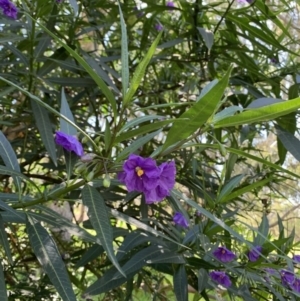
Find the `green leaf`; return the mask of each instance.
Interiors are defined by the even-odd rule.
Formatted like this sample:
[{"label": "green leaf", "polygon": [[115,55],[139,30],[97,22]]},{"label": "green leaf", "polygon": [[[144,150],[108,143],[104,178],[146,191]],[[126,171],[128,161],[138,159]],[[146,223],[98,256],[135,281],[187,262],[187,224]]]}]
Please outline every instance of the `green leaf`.
[{"label": "green leaf", "polygon": [[[17,157],[11,145],[2,132],[1,130],[0,133],[0,155],[6,167],[17,172],[21,172],[20,167],[18,162]],[[16,186],[18,189],[19,192],[21,188],[21,182],[19,178],[13,175],[12,176]]]},{"label": "green leaf", "polygon": [[205,44],[205,45],[209,51],[210,51],[213,45],[214,41],[214,34],[210,31],[200,27],[197,27],[198,30],[202,37]]},{"label": "green leaf", "polygon": [[[61,96],[61,101],[60,114],[64,116],[73,123],[75,123],[74,118],[74,117],[71,111],[65,95],[64,89],[62,87]],[[75,136],[77,135],[77,131],[75,127],[70,124],[67,120],[60,118],[60,130],[65,133],[69,135]]]},{"label": "green leaf", "polygon": [[288,132],[277,126],[276,128],[277,132],[277,135],[280,140],[285,148],[294,156],[294,158],[300,162],[300,140],[295,137],[294,135],[289,132]]},{"label": "green leaf", "polygon": [[3,269],[1,261],[0,264],[0,295],[1,301],[6,301],[8,300],[7,296],[7,292],[5,283],[5,279]]},{"label": "green leaf", "polygon": [[13,265],[13,261],[9,245],[7,237],[7,233],[6,233],[2,216],[0,214],[0,242],[3,247],[5,251],[5,253],[11,265]]},{"label": "green leaf", "polygon": [[159,130],[141,137],[136,140],[130,145],[123,150],[123,151],[119,153],[117,158],[116,161],[119,161],[123,159],[129,155],[129,154],[133,153],[148,142],[152,139],[162,131],[162,129]]},{"label": "green leaf", "polygon": [[32,100],[31,99],[31,104],[32,110],[35,120],[37,126],[42,140],[55,166],[57,165],[56,149],[53,136],[52,128],[52,124],[49,117],[47,110],[36,102]]},{"label": "green leaf", "polygon": [[[0,213],[2,216],[4,221],[6,221],[6,217],[8,216],[11,221],[14,222],[19,223],[17,222],[23,223],[27,222],[26,221],[24,213],[22,212],[17,211],[11,207],[1,200],[0,201],[0,208],[5,211],[4,212],[0,211]],[[7,213],[9,214],[4,214]]]},{"label": "green leaf", "polygon": [[147,67],[156,49],[162,34],[162,32],[160,32],[158,36],[152,44],[148,51],[146,55],[137,67],[134,73],[132,81],[128,91],[125,96],[124,101],[124,105],[126,105],[131,101],[143,78]]},{"label": "green leaf", "polygon": [[262,218],[262,220],[257,232],[258,232],[259,235],[256,236],[254,242],[255,245],[259,245],[262,246],[267,238],[269,231],[269,224],[267,216],[264,214]]},{"label": "green leaf", "polygon": [[224,186],[220,192],[216,201],[217,202],[222,202],[224,198],[230,194],[234,188],[236,188],[239,184],[241,180],[244,176],[244,174],[239,174],[241,175],[237,175],[230,179]]},{"label": "green leaf", "polygon": [[251,109],[243,112],[237,115],[226,118],[221,120],[214,124],[214,128],[221,128],[240,125],[249,124],[272,120],[278,117],[283,116],[290,113],[295,111],[300,108],[300,96],[298,98],[274,104],[268,106],[255,109]]},{"label": "green leaf", "polygon": [[174,252],[167,252],[162,254],[158,257],[153,259],[147,260],[147,263],[150,264],[162,263],[179,264],[184,264],[186,263],[184,257],[180,254],[178,254]]},{"label": "green leaf", "polygon": [[207,271],[203,268],[200,268],[198,274],[198,291],[201,292],[206,288],[207,288],[207,286],[209,278]]},{"label": "green leaf", "polygon": [[188,287],[187,274],[185,269],[185,265],[181,264],[176,270],[174,275],[173,278],[173,284],[174,290],[176,297],[177,301],[188,301]]},{"label": "green leaf", "polygon": [[75,165],[78,160],[78,159],[77,155],[73,152],[63,149],[63,151],[65,159],[66,166],[66,170],[68,177],[68,179],[70,179],[73,173],[73,170]]},{"label": "green leaf", "polygon": [[100,193],[94,188],[86,184],[82,191],[82,196],[83,204],[88,207],[88,215],[93,226],[97,233],[99,239],[108,256],[114,265],[120,272],[124,277],[126,277],[119,264],[114,253],[113,248],[113,233],[112,228],[110,223],[110,219],[106,207],[105,202]]},{"label": "green leaf", "polygon": [[90,248],[86,250],[86,251],[81,258],[76,264],[75,267],[76,269],[82,266],[83,266],[99,257],[104,252],[104,248],[100,245],[99,244],[95,244]]},{"label": "green leaf", "polygon": [[105,132],[104,139],[105,145],[105,149],[107,152],[111,144],[111,128],[109,123],[107,119],[106,118]]},{"label": "green leaf", "polygon": [[119,1],[118,1],[120,17],[121,27],[121,60],[122,80],[122,84],[123,98],[126,95],[129,84],[129,64],[128,60],[129,56],[128,51],[128,46],[127,33],[126,26],[121,8]]},{"label": "green leaf", "polygon": [[179,121],[174,124],[169,131],[166,141],[162,149],[164,150],[169,146],[180,141],[182,141],[192,134],[202,126],[213,114],[218,106],[221,99],[228,84],[229,79],[232,68],[231,66],[224,77],[216,84],[201,98],[188,110],[182,114],[179,118],[187,120],[185,121]]},{"label": "green leaf", "polygon": [[67,273],[64,262],[62,260],[61,256],[53,239],[48,233],[40,224],[35,222],[33,218],[27,215],[27,221],[26,226],[29,238],[30,243],[36,256],[38,260],[59,294],[63,301],[76,301],[76,297],[73,291],[72,286]]}]

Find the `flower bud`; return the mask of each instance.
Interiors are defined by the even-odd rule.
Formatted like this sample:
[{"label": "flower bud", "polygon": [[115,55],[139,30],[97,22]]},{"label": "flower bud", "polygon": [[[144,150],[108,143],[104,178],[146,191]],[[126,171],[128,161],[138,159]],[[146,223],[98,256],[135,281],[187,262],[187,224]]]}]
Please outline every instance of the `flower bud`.
[{"label": "flower bud", "polygon": [[86,181],[88,182],[92,180],[93,180],[94,176],[94,171],[92,171],[89,173],[88,174],[86,177]]},{"label": "flower bud", "polygon": [[80,160],[85,163],[91,162],[96,155],[92,153],[86,153],[88,154],[83,154],[85,155],[81,156]]},{"label": "flower bud", "polygon": [[86,165],[84,164],[80,164],[75,168],[74,173],[77,174],[82,174],[86,169]]},{"label": "flower bud", "polygon": [[107,175],[106,174],[103,180],[103,186],[107,188],[109,188],[111,183],[110,179],[111,178]]}]

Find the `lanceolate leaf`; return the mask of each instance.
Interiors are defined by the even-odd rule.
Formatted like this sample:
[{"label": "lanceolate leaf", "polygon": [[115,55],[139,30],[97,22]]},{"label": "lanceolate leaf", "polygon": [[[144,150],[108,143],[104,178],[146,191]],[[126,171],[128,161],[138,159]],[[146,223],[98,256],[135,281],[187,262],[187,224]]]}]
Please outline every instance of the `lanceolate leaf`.
[{"label": "lanceolate leaf", "polygon": [[214,128],[221,128],[240,125],[249,124],[272,120],[278,117],[283,116],[290,113],[295,111],[300,108],[300,96],[298,98],[291,100],[274,104],[268,106],[255,109],[250,109],[241,113],[240,114],[223,119],[214,124]]},{"label": "lanceolate leaf", "polygon": [[232,68],[230,68],[222,79],[215,85],[200,99],[188,110],[179,117],[186,120],[176,122],[172,127],[169,132],[165,143],[163,147],[163,150],[169,146],[177,142],[184,140],[192,134],[197,130],[212,116],[216,109],[221,99],[228,84],[229,78]]},{"label": "lanceolate leaf", "polygon": [[11,265],[13,264],[13,261],[9,245],[6,232],[5,229],[3,219],[1,215],[0,216],[0,242],[3,247],[5,251],[5,253]]},{"label": "lanceolate leaf", "polygon": [[52,128],[52,124],[49,117],[47,110],[36,102],[32,100],[31,101],[31,105],[33,114],[35,118],[35,121],[39,131],[42,140],[54,164],[56,165],[57,163],[56,153],[56,149],[53,136]]},{"label": "lanceolate leaf", "polygon": [[76,301],[76,297],[73,291],[72,286],[67,273],[64,262],[62,260],[61,256],[53,239],[48,233],[39,223],[35,223],[32,217],[28,216],[28,219],[26,224],[29,237],[30,243],[36,256],[44,270],[60,295],[63,301]]},{"label": "lanceolate leaf", "polygon": [[[73,121],[71,122],[75,123],[73,115],[71,111],[65,95],[64,89],[62,89],[61,94],[61,104],[60,111],[61,115],[62,115],[68,118],[68,120]],[[77,132],[76,128],[69,123],[69,122],[64,119],[60,118],[60,130],[65,133],[69,135],[76,135],[77,133]]]},{"label": "lanceolate leaf", "polygon": [[[9,142],[6,138],[4,134],[0,130],[0,155],[5,165],[6,166],[11,169],[15,171],[20,172],[20,167],[15,153]],[[19,178],[15,176],[12,175],[13,178],[15,183],[19,190],[21,187],[21,183]]]},{"label": "lanceolate leaf", "polygon": [[5,283],[5,279],[3,271],[2,263],[0,261],[0,291],[1,301],[6,301],[8,300],[7,296],[7,292]]},{"label": "lanceolate leaf", "polygon": [[120,4],[118,1],[119,6],[121,29],[122,34],[121,35],[121,48],[122,74],[122,83],[123,97],[125,97],[129,84],[129,74],[128,55],[128,44],[126,26]]},{"label": "lanceolate leaf", "polygon": [[107,253],[108,256],[112,262],[122,275],[126,277],[119,264],[114,253],[113,246],[113,233],[112,228],[110,223],[110,219],[106,207],[105,202],[100,193],[94,188],[86,184],[82,191],[82,198],[84,205],[88,207],[88,215],[93,226],[97,233],[97,235],[100,240],[101,244]]},{"label": "lanceolate leaf", "polygon": [[294,135],[289,132],[286,131],[279,127],[276,127],[278,137],[284,146],[294,157],[296,159],[299,161],[300,161],[300,140],[297,139]]},{"label": "lanceolate leaf", "polygon": [[176,297],[177,301],[188,301],[188,285],[187,276],[185,268],[185,265],[181,264],[176,270],[173,279],[174,290]]},{"label": "lanceolate leaf", "polygon": [[142,61],[141,61],[137,67],[133,76],[133,78],[128,91],[125,96],[124,101],[125,106],[128,102],[132,101],[132,98],[139,86],[142,80],[145,73],[147,67],[156,49],[160,39],[162,32],[160,32],[158,36],[153,43],[149,49],[146,55]]}]

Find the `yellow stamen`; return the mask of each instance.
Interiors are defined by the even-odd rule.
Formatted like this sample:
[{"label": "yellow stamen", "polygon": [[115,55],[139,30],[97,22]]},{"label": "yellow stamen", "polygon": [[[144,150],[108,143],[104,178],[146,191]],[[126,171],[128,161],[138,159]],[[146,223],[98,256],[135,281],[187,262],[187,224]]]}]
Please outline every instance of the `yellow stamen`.
[{"label": "yellow stamen", "polygon": [[138,176],[141,177],[144,173],[144,172],[140,167],[136,167],[135,170]]}]

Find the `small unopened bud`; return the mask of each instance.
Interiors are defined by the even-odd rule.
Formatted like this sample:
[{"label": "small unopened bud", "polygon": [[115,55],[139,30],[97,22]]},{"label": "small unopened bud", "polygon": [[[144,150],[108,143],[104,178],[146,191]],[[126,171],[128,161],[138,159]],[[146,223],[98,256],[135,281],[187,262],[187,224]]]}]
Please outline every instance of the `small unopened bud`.
[{"label": "small unopened bud", "polygon": [[110,179],[111,178],[107,175],[106,174],[103,180],[103,186],[107,188],[109,188],[111,183]]},{"label": "small unopened bud", "polygon": [[83,173],[86,169],[86,168],[85,164],[81,164],[77,166],[74,171],[75,174],[79,174]]},{"label": "small unopened bud", "polygon": [[84,136],[81,141],[83,144],[87,143],[89,140],[87,136]]},{"label": "small unopened bud", "polygon": [[85,163],[91,162],[96,155],[92,153],[86,153],[88,154],[83,154],[85,155],[81,156],[80,160]]},{"label": "small unopened bud", "polygon": [[99,136],[95,138],[94,141],[97,145],[98,143],[99,145],[101,137]]},{"label": "small unopened bud", "polygon": [[88,182],[92,180],[93,180],[94,176],[94,171],[92,171],[89,173],[88,174],[86,177],[86,181],[88,181]]}]

